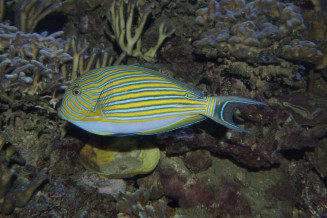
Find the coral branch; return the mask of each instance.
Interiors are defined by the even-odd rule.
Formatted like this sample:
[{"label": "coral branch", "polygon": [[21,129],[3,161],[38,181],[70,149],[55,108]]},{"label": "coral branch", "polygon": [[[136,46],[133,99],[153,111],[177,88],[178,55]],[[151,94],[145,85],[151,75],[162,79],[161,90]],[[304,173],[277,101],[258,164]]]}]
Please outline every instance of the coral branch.
[{"label": "coral branch", "polygon": [[[150,14],[154,8],[154,2],[147,6],[143,9],[140,9],[139,5],[137,0],[133,0],[125,1],[113,0],[109,6],[107,13],[107,18],[111,26],[112,31],[106,29],[106,32],[111,39],[116,41],[121,49],[128,55],[136,57],[143,57],[147,60],[152,60],[155,56],[156,52],[164,40],[166,38],[173,34],[175,29],[167,30],[166,23],[164,22],[160,24],[159,29],[159,38],[156,45],[150,48],[146,53],[142,53],[141,49],[142,45],[141,36],[143,32],[145,24]],[[135,17],[137,17],[137,23],[135,26],[135,22]]]},{"label": "coral branch", "polygon": [[122,50],[127,52],[128,55],[137,56],[140,54],[140,50],[135,49],[136,43],[141,42],[141,35],[145,24],[147,19],[153,8],[153,3],[146,8],[138,11],[139,15],[139,20],[138,18],[139,23],[134,27],[133,24],[134,14],[137,1],[133,0],[129,1],[127,4],[123,1],[119,1],[115,0],[110,4],[108,9],[107,14],[108,19],[111,24],[113,30],[113,34],[109,33],[108,34],[111,38],[116,40]]},{"label": "coral branch", "polygon": [[4,12],[5,10],[4,11],[5,5],[5,0],[0,0],[0,22],[2,22],[4,16]]},{"label": "coral branch", "polygon": [[19,0],[18,3],[18,9],[16,15],[16,24],[22,32],[29,33],[33,31],[38,23],[40,21],[48,15],[52,13],[58,9],[62,6],[62,4],[53,0],[47,1],[49,0]]},{"label": "coral branch", "polygon": [[172,28],[168,30],[167,26],[165,21],[159,25],[159,37],[157,43],[147,51],[144,55],[144,59],[148,61],[154,60],[153,59],[156,55],[156,53],[159,48],[165,39],[170,36],[174,33],[176,29],[174,28]]},{"label": "coral branch", "polygon": [[79,48],[77,44],[76,45],[76,41],[73,37],[72,41],[73,57],[73,69],[71,79],[71,81],[73,81],[77,78],[77,74],[79,63],[80,57],[83,52],[89,47],[89,44],[85,43],[82,48]]},{"label": "coral branch", "polygon": [[15,195],[16,203],[16,207],[25,207],[37,189],[48,180],[47,169],[45,169],[41,171],[37,176],[28,186],[25,190],[20,190],[16,191]]}]

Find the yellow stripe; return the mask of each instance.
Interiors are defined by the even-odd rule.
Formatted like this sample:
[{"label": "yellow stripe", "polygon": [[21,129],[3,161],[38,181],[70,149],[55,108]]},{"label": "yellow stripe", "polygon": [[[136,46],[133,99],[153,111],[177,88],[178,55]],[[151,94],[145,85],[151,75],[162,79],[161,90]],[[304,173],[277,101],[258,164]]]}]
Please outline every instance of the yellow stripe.
[{"label": "yellow stripe", "polygon": [[[101,101],[101,104],[106,104],[111,102],[115,102],[115,101],[127,99],[132,98],[144,97],[149,96],[162,96],[163,94],[164,93],[157,91],[159,92],[149,91],[143,91],[145,92],[136,93],[121,95],[104,100]],[[164,95],[173,95],[171,96],[177,95],[181,95],[181,93],[180,92],[172,91],[166,91],[165,90]],[[186,93],[183,93],[182,96],[185,96]],[[107,94],[106,96],[108,96]]]},{"label": "yellow stripe", "polygon": [[[167,100],[153,100],[138,102],[131,103],[125,104],[120,104],[107,107],[105,107],[104,106],[103,111],[117,109],[124,109],[134,107],[148,106],[164,104],[180,104],[199,105],[205,105],[205,103],[200,101],[184,99],[169,99]],[[188,105],[185,105],[185,107],[188,107]]]},{"label": "yellow stripe", "polygon": [[[163,113],[172,112],[172,109],[170,108],[166,109],[165,107],[165,109],[161,109],[146,111],[135,112],[123,113],[115,113],[105,114],[106,117],[112,117],[110,116],[117,117],[132,117],[137,116],[150,115]],[[196,110],[200,110],[201,109],[194,108],[173,108],[173,111],[176,112],[185,112],[190,111],[189,115],[190,114],[199,114],[197,113],[192,113],[190,112]],[[204,107],[203,109],[205,109]]]},{"label": "yellow stripe", "polygon": [[[107,97],[110,95],[117,93],[125,92],[129,91],[134,90],[145,88],[179,88],[170,84],[159,84],[161,85],[155,84],[147,84],[147,86],[143,85],[145,84],[141,84],[139,85],[135,85],[126,87],[118,88],[108,91],[104,92],[101,96],[102,99]],[[166,94],[171,93],[169,94],[180,95],[186,95],[186,93],[188,93],[181,89],[181,92],[175,91],[146,91],[138,93],[134,93],[131,95],[140,96],[145,96],[150,94],[148,93],[153,93],[159,95]],[[130,95],[129,94],[119,95],[122,96],[125,98],[129,98]],[[106,89],[110,88],[111,87],[106,87]],[[143,93],[147,93],[148,94],[143,94]],[[117,96],[118,98],[120,97],[118,96]]]}]

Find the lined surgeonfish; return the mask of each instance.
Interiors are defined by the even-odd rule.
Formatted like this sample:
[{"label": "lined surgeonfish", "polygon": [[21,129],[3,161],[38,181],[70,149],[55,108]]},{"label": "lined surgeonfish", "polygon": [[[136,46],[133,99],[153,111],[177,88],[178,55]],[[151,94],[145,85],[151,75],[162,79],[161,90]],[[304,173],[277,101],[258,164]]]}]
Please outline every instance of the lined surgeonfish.
[{"label": "lined surgeonfish", "polygon": [[201,121],[207,117],[231,129],[238,131],[249,132],[235,125],[232,118],[234,109],[243,104],[249,104],[266,105],[266,104],[253,100],[236,96],[226,96],[204,97],[202,93],[183,83],[152,69],[136,66],[113,66],[104,68],[95,69],[81,76],[72,83],[66,90],[59,112],[60,117],[85,130],[99,135],[128,134],[155,134],[172,130]]}]

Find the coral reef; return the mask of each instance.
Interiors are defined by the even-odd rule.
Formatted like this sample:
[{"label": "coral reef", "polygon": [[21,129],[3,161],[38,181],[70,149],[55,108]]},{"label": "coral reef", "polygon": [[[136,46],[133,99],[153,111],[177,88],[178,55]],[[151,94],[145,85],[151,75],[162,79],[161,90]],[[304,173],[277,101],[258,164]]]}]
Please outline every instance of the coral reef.
[{"label": "coral reef", "polygon": [[307,41],[300,41],[297,39],[295,39],[290,42],[290,45],[284,45],[282,49],[282,57],[289,59],[305,62],[310,62],[308,63],[316,64],[317,69],[320,69],[325,67],[325,65],[320,63],[324,56],[322,52],[317,49],[317,45],[315,43],[305,40]]},{"label": "coral reef", "polygon": [[[106,1],[102,0],[83,0],[52,1],[30,0],[6,1],[0,0],[0,7],[0,34],[0,212],[2,216],[23,217],[245,217],[325,217],[327,197],[326,184],[327,170],[326,166],[327,50],[326,6],[323,1],[311,0],[296,1],[292,0],[218,0],[214,1],[174,0],[157,1],[153,0]],[[209,121],[159,135],[109,138],[105,137],[95,137],[59,119],[55,109],[67,84],[90,69],[123,63],[132,64],[151,60],[152,67],[203,92],[206,96],[221,95],[237,95],[268,103],[269,107],[245,106],[235,110],[234,122],[256,133],[248,134],[230,131]],[[109,178],[114,175],[122,179]]]},{"label": "coral reef", "polygon": [[12,90],[19,89],[31,95],[46,94],[52,93],[50,102],[55,105],[59,101],[61,96],[57,96],[57,91],[65,89],[69,83],[67,80],[74,80],[78,75],[83,74],[87,71],[95,67],[103,67],[111,64],[119,64],[121,60],[120,58],[113,63],[113,55],[107,50],[100,46],[96,49],[90,49],[89,44],[79,40],[77,43],[74,38],[65,40],[59,37],[64,33],[60,31],[49,35],[45,32],[41,34],[34,33],[30,34],[25,34],[17,30],[17,27],[9,26],[0,23],[0,38],[2,38],[0,46],[3,52],[0,58],[1,62],[0,67],[1,72],[0,79],[3,87],[8,90]]},{"label": "coral reef", "polygon": [[[299,8],[292,4],[280,2],[276,0],[270,1],[257,0],[250,2],[234,0],[233,1],[223,0],[219,2],[213,0],[209,2],[208,7],[199,9],[197,13],[196,23],[199,27],[195,31],[194,36],[195,40],[193,44],[196,48],[198,53],[204,54],[209,57],[225,57],[232,56],[236,58],[248,60],[252,58],[265,56],[269,58],[281,55],[293,60],[297,60],[308,61],[317,64],[321,68],[326,67],[319,64],[323,54],[318,50],[313,42],[304,42],[300,43],[297,37],[305,28],[304,22]],[[279,51],[282,46],[284,51]],[[298,40],[290,42],[290,39]],[[297,48],[294,48],[296,43]]]},{"label": "coral reef", "polygon": [[[64,33],[62,32],[57,32],[47,36],[47,34],[25,34],[17,30],[16,27],[1,24],[1,31],[0,36],[2,39],[1,44],[1,48],[4,52],[1,56],[1,83],[5,89],[12,87],[12,88],[19,87],[25,92],[32,94],[41,93],[45,90],[54,91],[53,88],[63,83],[62,76],[59,72],[63,64],[72,59],[70,55],[66,53],[61,49],[64,45],[65,41],[58,37]],[[48,63],[49,59],[52,62]],[[52,83],[54,79],[56,82]]]}]

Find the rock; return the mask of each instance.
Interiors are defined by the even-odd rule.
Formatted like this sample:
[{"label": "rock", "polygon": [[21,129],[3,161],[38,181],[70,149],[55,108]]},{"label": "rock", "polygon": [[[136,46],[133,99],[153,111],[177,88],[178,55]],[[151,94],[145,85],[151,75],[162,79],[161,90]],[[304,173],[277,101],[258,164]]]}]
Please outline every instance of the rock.
[{"label": "rock", "polygon": [[101,174],[105,175],[109,178],[128,178],[139,175],[150,173],[158,164],[160,157],[160,152],[158,148],[151,145],[139,146],[138,139],[131,137],[126,137],[124,138],[113,138],[104,142],[100,142],[96,140],[93,140],[86,144],[82,149],[79,156],[81,162],[86,169]]}]

